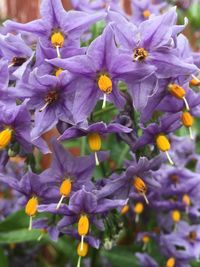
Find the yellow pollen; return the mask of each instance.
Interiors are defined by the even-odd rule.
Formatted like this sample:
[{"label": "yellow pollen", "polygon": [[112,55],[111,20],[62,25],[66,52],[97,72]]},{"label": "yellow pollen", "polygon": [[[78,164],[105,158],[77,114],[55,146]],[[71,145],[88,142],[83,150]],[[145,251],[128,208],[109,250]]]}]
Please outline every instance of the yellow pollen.
[{"label": "yellow pollen", "polygon": [[71,193],[72,184],[70,179],[65,179],[62,183],[60,187],[60,195],[62,195],[66,197]]},{"label": "yellow pollen", "polygon": [[156,144],[159,149],[160,150],[164,152],[168,151],[170,148],[170,144],[168,139],[165,135],[161,134],[159,134],[156,138]]},{"label": "yellow pollen", "polygon": [[196,78],[197,79],[193,78],[195,79],[190,80],[190,85],[193,86],[199,86],[200,84],[200,80]]},{"label": "yellow pollen", "polygon": [[10,142],[12,137],[12,130],[8,128],[6,128],[6,129],[0,132],[0,149],[4,149]]},{"label": "yellow pollen", "polygon": [[129,205],[126,204],[121,210],[121,213],[122,215],[127,213],[129,210]]},{"label": "yellow pollen", "polygon": [[144,208],[144,207],[143,203],[139,202],[135,204],[134,208],[134,212],[137,214],[141,214],[143,212]]},{"label": "yellow pollen", "polygon": [[98,86],[100,90],[104,93],[109,94],[112,92],[112,81],[109,77],[109,76],[103,74],[102,76],[101,74],[98,80]]},{"label": "yellow pollen", "polygon": [[85,257],[87,255],[89,247],[87,243],[83,242],[82,246],[82,250],[81,247],[81,243],[78,244],[77,250],[77,254],[81,257]]},{"label": "yellow pollen", "polygon": [[174,267],[175,265],[175,258],[172,257],[168,259],[166,263],[166,267]]},{"label": "yellow pollen", "polygon": [[143,48],[137,48],[134,52],[134,53],[133,57],[134,61],[141,61],[145,60],[148,55],[148,52]]},{"label": "yellow pollen", "polygon": [[184,89],[180,86],[177,84],[169,84],[168,87],[169,92],[175,97],[179,99],[183,99],[185,97],[186,93]]},{"label": "yellow pollen", "polygon": [[144,10],[143,13],[144,18],[148,19],[150,17],[151,13],[149,10]]},{"label": "yellow pollen", "polygon": [[174,222],[176,223],[180,221],[181,217],[181,215],[179,211],[178,210],[174,210],[171,215]]},{"label": "yellow pollen", "polygon": [[143,194],[147,192],[147,188],[146,185],[143,180],[139,177],[135,177],[133,181],[133,185],[135,188],[139,193]]},{"label": "yellow pollen", "polygon": [[186,206],[190,206],[191,205],[191,201],[189,196],[186,194],[184,194],[182,198],[183,205],[184,203]]},{"label": "yellow pollen", "polygon": [[64,42],[64,38],[63,34],[59,31],[55,32],[51,35],[51,42],[54,47],[58,47],[61,48],[63,46]]},{"label": "yellow pollen", "polygon": [[89,146],[92,151],[99,151],[101,148],[101,138],[99,134],[97,133],[92,133],[88,134],[88,142]]},{"label": "yellow pollen", "polygon": [[55,76],[58,77],[59,75],[63,70],[64,69],[59,68],[55,70]]},{"label": "yellow pollen", "polygon": [[37,211],[38,203],[37,197],[32,197],[27,203],[25,207],[25,213],[29,216],[33,216],[35,215]]},{"label": "yellow pollen", "polygon": [[80,236],[84,236],[87,235],[87,234],[89,230],[89,221],[87,216],[85,215],[81,215],[81,216],[78,222],[78,233]]},{"label": "yellow pollen", "polygon": [[183,112],[182,115],[181,120],[184,126],[187,127],[191,127],[193,125],[194,121],[194,119],[192,115],[187,111]]},{"label": "yellow pollen", "polygon": [[143,243],[145,244],[149,243],[150,239],[151,238],[147,235],[144,235],[142,238]]}]

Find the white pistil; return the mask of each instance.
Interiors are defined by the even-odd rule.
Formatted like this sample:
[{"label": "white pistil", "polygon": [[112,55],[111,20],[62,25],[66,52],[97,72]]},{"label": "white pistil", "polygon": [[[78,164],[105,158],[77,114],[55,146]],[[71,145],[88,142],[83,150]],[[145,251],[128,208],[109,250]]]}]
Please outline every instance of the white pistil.
[{"label": "white pistil", "polygon": [[42,112],[45,108],[46,110],[46,108],[49,104],[49,102],[47,101],[42,108],[39,109],[39,112]]},{"label": "white pistil", "polygon": [[59,209],[62,203],[62,202],[65,197],[66,196],[62,195],[56,207],[56,209]]},{"label": "white pistil", "polygon": [[188,112],[189,110],[190,112],[190,108],[188,103],[185,97],[183,97],[183,100],[185,104],[185,106]]},{"label": "white pistil", "polygon": [[86,236],[82,235],[81,238],[81,243],[80,250],[82,251],[83,250],[84,238]]},{"label": "white pistil", "polygon": [[191,141],[192,140],[194,140],[194,135],[193,134],[192,127],[188,127],[190,136]]},{"label": "white pistil", "polygon": [[58,59],[59,58],[61,58],[60,49],[59,51],[59,46],[57,44],[56,49]]},{"label": "white pistil", "polygon": [[77,267],[78,267],[82,266],[80,265],[81,261],[81,256],[79,256],[77,264]]},{"label": "white pistil", "polygon": [[174,165],[174,163],[169,154],[168,151],[165,151],[167,157],[170,164],[173,165]]},{"label": "white pistil", "polygon": [[37,239],[38,242],[41,240],[44,235],[43,233],[41,234],[40,235]]},{"label": "white pistil", "polygon": [[135,218],[135,222],[138,223],[139,221],[139,214],[136,214]]},{"label": "white pistil", "polygon": [[145,193],[142,194],[144,198],[147,205],[149,204],[148,198],[147,197]]},{"label": "white pistil", "polygon": [[32,229],[32,216],[30,216],[29,221],[29,226],[28,230],[31,231]]},{"label": "white pistil", "polygon": [[96,166],[99,166],[100,163],[99,162],[98,156],[96,151],[94,154],[95,156],[95,162]]},{"label": "white pistil", "polygon": [[106,106],[106,104],[107,98],[106,93],[104,93],[103,96],[103,101],[102,108],[103,110]]},{"label": "white pistil", "polygon": [[200,81],[196,76],[192,74],[192,76],[191,74],[192,78],[198,82],[200,82]]},{"label": "white pistil", "polygon": [[14,63],[10,63],[8,66],[8,68],[10,68],[14,66]]}]

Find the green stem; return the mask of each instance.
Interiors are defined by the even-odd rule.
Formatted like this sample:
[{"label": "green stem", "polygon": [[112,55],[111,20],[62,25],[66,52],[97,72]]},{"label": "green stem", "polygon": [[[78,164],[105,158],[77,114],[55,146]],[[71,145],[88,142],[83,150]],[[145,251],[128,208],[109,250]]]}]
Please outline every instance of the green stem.
[{"label": "green stem", "polygon": [[106,112],[111,111],[117,109],[113,106],[109,106],[105,108],[97,111],[93,113],[93,117],[99,116],[100,115]]},{"label": "green stem", "polygon": [[82,137],[81,140],[81,156],[84,156],[85,155],[86,147],[86,137]]}]

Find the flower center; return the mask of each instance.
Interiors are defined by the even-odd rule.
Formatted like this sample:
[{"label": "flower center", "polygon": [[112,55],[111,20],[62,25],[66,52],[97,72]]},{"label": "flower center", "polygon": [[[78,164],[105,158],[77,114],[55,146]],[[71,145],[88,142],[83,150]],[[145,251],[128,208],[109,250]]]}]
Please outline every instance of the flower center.
[{"label": "flower center", "polygon": [[144,244],[148,244],[150,240],[150,237],[148,235],[144,235],[142,238],[142,240]]},{"label": "flower center", "polygon": [[89,133],[88,136],[88,143],[91,150],[94,151],[95,155],[95,158],[96,166],[100,165],[99,164],[99,159],[98,161],[97,150],[98,152],[101,148],[101,138],[99,134],[97,133]]},{"label": "flower center", "polygon": [[87,216],[85,215],[81,215],[81,216],[78,222],[78,233],[80,236],[84,236],[87,235],[87,234],[89,230],[89,220]]},{"label": "flower center", "polygon": [[185,97],[186,93],[184,88],[183,88],[177,84],[169,84],[168,86],[168,90],[171,94],[172,95],[178,99],[182,99],[184,101],[186,109],[189,111],[190,110],[189,105]]},{"label": "flower center", "polygon": [[177,184],[178,184],[180,180],[178,176],[175,174],[171,175],[169,177],[172,182],[172,183]]},{"label": "flower center", "polygon": [[64,195],[66,198],[71,192],[72,184],[70,179],[65,179],[62,183],[60,187],[60,195]]},{"label": "flower center", "polygon": [[8,128],[6,128],[6,129],[0,132],[0,149],[4,149],[10,142],[12,137],[12,130]]},{"label": "flower center", "polygon": [[51,44],[54,45],[52,46],[56,48],[56,47],[60,48],[63,47],[64,42],[65,38],[64,40],[64,34],[63,36],[62,32],[58,31],[56,31],[52,33],[51,38]]},{"label": "flower center", "polygon": [[57,78],[63,70],[64,69],[59,68],[55,68],[54,72],[53,73]]},{"label": "flower center", "polygon": [[139,194],[143,195],[144,198],[147,204],[149,203],[147,197],[146,198],[147,187],[143,180],[139,177],[135,177],[133,181],[133,185],[135,189],[136,189]]},{"label": "flower center", "polygon": [[161,134],[159,134],[156,138],[156,144],[159,149],[160,150],[164,152],[168,151],[170,148],[170,144],[168,139],[165,135]]},{"label": "flower center", "polygon": [[122,215],[127,213],[129,210],[129,205],[126,204],[125,207],[124,205],[120,212]]},{"label": "flower center", "polygon": [[25,213],[29,216],[33,216],[35,215],[37,211],[38,203],[37,197],[33,197],[29,199],[25,207]]},{"label": "flower center", "polygon": [[191,231],[188,236],[189,241],[195,241],[197,237],[197,233],[195,231]]},{"label": "flower center", "polygon": [[135,204],[134,208],[134,212],[137,214],[141,214],[143,212],[144,208],[144,206],[142,202],[139,202]]},{"label": "flower center", "polygon": [[181,120],[184,126],[187,127],[191,127],[192,126],[194,122],[194,118],[193,117],[189,112],[186,111],[182,113],[182,115]]},{"label": "flower center", "polygon": [[55,90],[50,91],[47,95],[46,95],[44,99],[45,103],[43,107],[39,110],[41,112],[49,105],[58,100],[58,92]]},{"label": "flower center", "polygon": [[146,20],[147,19],[150,17],[151,13],[149,10],[144,10],[143,12],[143,16]]},{"label": "flower center", "polygon": [[85,257],[87,255],[89,247],[87,243],[83,242],[82,246],[82,250],[81,247],[81,243],[78,244],[77,250],[77,254],[81,257]]},{"label": "flower center", "polygon": [[166,267],[174,267],[175,265],[175,258],[172,257],[168,259],[166,263]]},{"label": "flower center", "polygon": [[10,65],[9,64],[10,68],[12,66],[17,67],[21,66],[24,62],[26,62],[27,59],[24,57],[13,57],[13,58]]},{"label": "flower center", "polygon": [[181,218],[181,215],[179,211],[178,210],[174,210],[171,215],[172,219],[175,223],[179,222]]},{"label": "flower center", "polygon": [[100,90],[104,93],[109,94],[112,92],[112,81],[108,75],[102,74],[98,79],[98,86]]},{"label": "flower center", "polygon": [[184,194],[182,198],[182,201],[184,205],[189,206],[191,205],[191,201],[189,196],[186,194]]},{"label": "flower center", "polygon": [[133,59],[135,61],[141,61],[145,60],[148,55],[148,52],[143,48],[137,48],[137,50],[136,48],[134,52]]}]

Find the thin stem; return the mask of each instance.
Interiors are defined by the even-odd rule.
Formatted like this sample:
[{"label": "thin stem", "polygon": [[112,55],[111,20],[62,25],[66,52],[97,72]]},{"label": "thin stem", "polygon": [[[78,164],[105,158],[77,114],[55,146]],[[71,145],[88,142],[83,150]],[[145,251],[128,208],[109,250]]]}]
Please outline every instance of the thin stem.
[{"label": "thin stem", "polygon": [[185,104],[185,106],[188,112],[189,110],[190,112],[190,108],[188,103],[185,97],[183,97],[183,100]]},{"label": "thin stem", "polygon": [[142,194],[144,198],[147,205],[149,204],[149,202],[145,193]]},{"label": "thin stem", "polygon": [[85,155],[86,143],[86,137],[82,137],[81,140],[81,156],[84,156]]},{"label": "thin stem", "polygon": [[14,63],[10,63],[8,66],[8,68],[10,68],[14,66]]},{"label": "thin stem", "polygon": [[169,154],[168,151],[165,151],[167,157],[170,164],[173,165],[174,165],[174,163]]},{"label": "thin stem", "polygon": [[77,264],[77,267],[80,267],[81,265],[81,256],[79,256]]},{"label": "thin stem", "polygon": [[81,245],[80,249],[82,252],[83,248],[84,238],[84,235],[82,235],[81,238]]},{"label": "thin stem", "polygon": [[57,57],[60,58],[61,58],[60,49],[59,51],[59,46],[56,46]]},{"label": "thin stem", "polygon": [[98,166],[100,165],[98,157],[97,152],[94,153],[95,157],[95,161],[97,167]]},{"label": "thin stem", "polygon": [[66,196],[62,195],[56,207],[56,209],[59,209],[62,203],[62,202],[65,197]]},{"label": "thin stem", "polygon": [[193,134],[192,127],[188,127],[190,136],[191,141],[192,140],[194,140],[194,135]]},{"label": "thin stem", "polygon": [[39,109],[39,112],[42,112],[49,104],[49,102],[46,102],[43,107]]},{"label": "thin stem", "polygon": [[137,224],[139,221],[139,214],[136,214],[135,221]]},{"label": "thin stem", "polygon": [[106,112],[111,111],[117,109],[113,106],[107,106],[106,108],[99,110],[93,113],[93,117],[99,116],[100,115]]},{"label": "thin stem", "polygon": [[29,221],[29,226],[28,230],[31,231],[32,229],[32,216],[30,216]]},{"label": "thin stem", "polygon": [[102,109],[105,109],[106,108],[106,104],[107,96],[104,92],[103,96],[103,100]]}]

